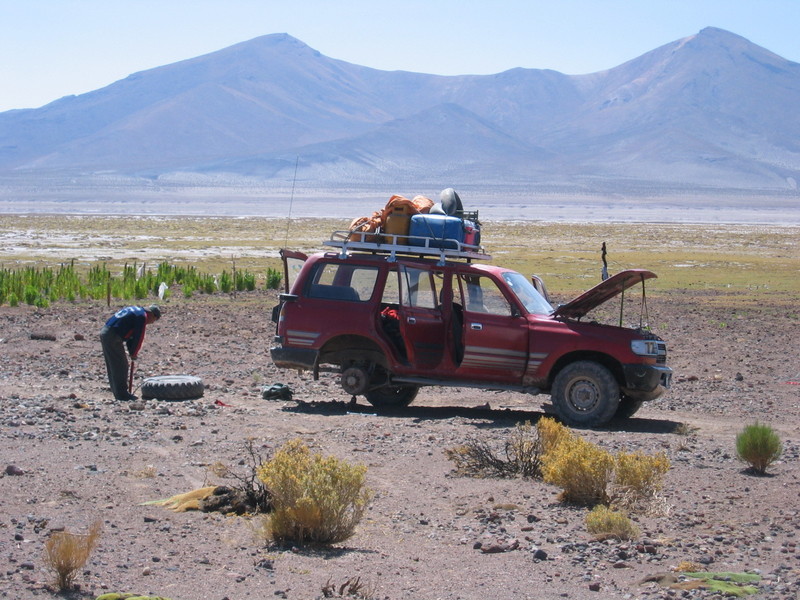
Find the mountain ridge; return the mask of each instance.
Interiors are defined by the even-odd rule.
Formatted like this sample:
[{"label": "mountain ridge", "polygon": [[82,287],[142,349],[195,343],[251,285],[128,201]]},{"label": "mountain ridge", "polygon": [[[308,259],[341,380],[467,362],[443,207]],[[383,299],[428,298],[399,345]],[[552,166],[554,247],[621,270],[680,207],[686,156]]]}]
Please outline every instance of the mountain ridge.
[{"label": "mountain ridge", "polygon": [[175,172],[220,173],[284,181],[297,163],[299,179],[336,187],[350,183],[447,179],[477,186],[509,182],[533,186],[544,180],[552,184],[612,187],[616,181],[622,194],[631,180],[655,188],[677,186],[794,191],[800,174],[800,121],[788,117],[800,103],[800,66],[723,29],[708,27],[697,33],[664,45],[611,69],[583,75],[567,75],[551,70],[513,68],[497,74],[444,76],[404,71],[383,71],[327,57],[287,33],[262,36],[204,55],[136,73],[93,92],[61,98],[40,108],[0,112],[0,174],[64,173],[85,175],[97,172],[156,178]]}]

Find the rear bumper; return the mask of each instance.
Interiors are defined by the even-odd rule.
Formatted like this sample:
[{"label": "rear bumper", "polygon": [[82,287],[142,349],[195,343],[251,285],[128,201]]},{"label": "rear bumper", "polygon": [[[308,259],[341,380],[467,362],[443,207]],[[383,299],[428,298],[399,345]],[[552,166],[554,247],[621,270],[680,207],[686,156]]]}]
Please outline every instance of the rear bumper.
[{"label": "rear bumper", "polygon": [[270,347],[270,352],[273,363],[279,368],[303,370],[314,370],[317,365],[319,354],[317,350],[298,348],[287,348],[280,346]]},{"label": "rear bumper", "polygon": [[623,371],[626,383],[625,387],[626,391],[629,395],[634,395],[638,392],[642,392],[650,394],[661,388],[661,390],[655,397],[660,396],[663,391],[671,386],[672,369],[666,366],[633,364],[623,365]]}]

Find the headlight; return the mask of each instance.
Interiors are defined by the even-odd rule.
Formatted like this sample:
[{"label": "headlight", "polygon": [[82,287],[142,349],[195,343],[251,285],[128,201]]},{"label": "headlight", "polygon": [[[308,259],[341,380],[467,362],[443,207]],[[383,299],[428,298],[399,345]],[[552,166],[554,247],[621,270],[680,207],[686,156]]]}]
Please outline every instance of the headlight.
[{"label": "headlight", "polygon": [[631,343],[631,349],[634,354],[645,356],[657,356],[659,353],[659,346],[657,341],[653,340],[633,340]]}]

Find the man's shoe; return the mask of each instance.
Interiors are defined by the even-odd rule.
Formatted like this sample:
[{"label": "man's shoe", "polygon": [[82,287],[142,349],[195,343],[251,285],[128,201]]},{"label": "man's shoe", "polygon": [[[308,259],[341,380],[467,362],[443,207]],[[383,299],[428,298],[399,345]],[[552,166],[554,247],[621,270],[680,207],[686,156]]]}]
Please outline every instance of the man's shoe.
[{"label": "man's shoe", "polygon": [[133,394],[127,394],[127,395],[120,397],[115,398],[116,400],[121,401],[133,401],[138,399],[138,397]]}]

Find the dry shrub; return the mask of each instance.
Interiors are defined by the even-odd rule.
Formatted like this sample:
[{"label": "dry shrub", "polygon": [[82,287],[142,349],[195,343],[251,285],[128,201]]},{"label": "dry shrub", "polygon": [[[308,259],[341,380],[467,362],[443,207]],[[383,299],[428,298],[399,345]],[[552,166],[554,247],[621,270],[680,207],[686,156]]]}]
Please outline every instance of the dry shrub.
[{"label": "dry shrub", "polygon": [[352,536],[371,497],[371,492],[364,486],[366,467],[359,465],[351,465],[334,457],[326,457],[312,452],[299,440],[293,440],[284,445],[273,457],[259,468],[258,475],[270,491],[273,510],[266,518],[265,533],[273,540],[278,542],[293,541],[298,542],[337,543]]},{"label": "dry shrub", "polygon": [[607,539],[611,538],[621,540],[629,540],[637,538],[640,533],[638,528],[625,513],[612,510],[603,505],[598,505],[589,512],[585,519],[587,530],[598,539]]},{"label": "dry shrub", "polygon": [[508,463],[513,466],[516,473],[524,477],[541,477],[541,466],[542,444],[537,430],[532,429],[530,422],[526,421],[525,423],[517,424],[505,445],[505,451]]},{"label": "dry shrub", "polygon": [[541,477],[541,445],[540,438],[535,433],[529,421],[522,424],[517,424],[504,445],[505,458],[500,456],[485,442],[475,439],[470,439],[463,445],[444,450],[447,458],[455,463],[457,474],[477,477],[492,476],[507,477],[520,476],[537,478]]},{"label": "dry shrub", "polygon": [[86,563],[90,555],[99,541],[102,529],[102,523],[98,520],[93,523],[87,534],[73,534],[66,530],[53,533],[45,543],[44,558],[45,566],[56,574],[55,584],[59,590],[65,591],[70,589],[78,572]]},{"label": "dry shrub", "polygon": [[447,459],[455,463],[455,471],[457,475],[475,477],[502,476],[506,475],[507,463],[497,455],[490,445],[484,441],[472,438],[461,445],[444,450]]},{"label": "dry shrub", "polygon": [[151,465],[148,465],[132,473],[131,476],[138,479],[143,479],[152,478],[157,476],[157,470],[155,466]]},{"label": "dry shrub", "polygon": [[756,422],[745,427],[743,431],[736,436],[736,449],[739,459],[749,464],[755,473],[763,475],[768,467],[779,458],[782,452],[782,444],[780,439],[773,429],[767,425]]},{"label": "dry shrub", "polygon": [[655,500],[658,493],[663,487],[663,478],[670,467],[670,462],[664,452],[651,456],[639,452],[629,453],[621,452],[615,456],[615,473],[612,497],[612,505],[629,509],[648,508]]},{"label": "dry shrub", "polygon": [[345,580],[342,584],[334,585],[329,578],[321,590],[324,598],[351,598],[359,600],[370,600],[375,597],[376,588],[374,584],[369,584],[362,582],[360,577],[356,577]]},{"label": "dry shrub", "polygon": [[537,423],[537,430],[543,456],[553,450],[563,441],[574,436],[568,428],[554,419],[549,417],[543,417]]},{"label": "dry shrub", "polygon": [[562,488],[561,500],[583,505],[603,504],[608,502],[607,487],[613,474],[614,460],[610,453],[579,437],[570,435],[543,456],[543,480]]},{"label": "dry shrub", "polygon": [[682,560],[678,565],[674,567],[673,571],[678,572],[698,572],[702,571],[704,567],[699,563],[694,562],[686,560]]}]

